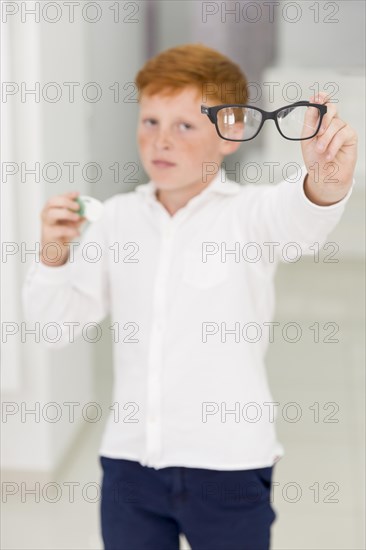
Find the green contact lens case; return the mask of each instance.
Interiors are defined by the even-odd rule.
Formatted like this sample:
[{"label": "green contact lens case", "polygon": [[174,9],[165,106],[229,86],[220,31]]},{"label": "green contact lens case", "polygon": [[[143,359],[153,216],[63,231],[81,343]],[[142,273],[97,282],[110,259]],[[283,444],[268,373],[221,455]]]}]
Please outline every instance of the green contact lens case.
[{"label": "green contact lens case", "polygon": [[81,216],[85,217],[88,221],[93,222],[97,221],[100,217],[102,213],[104,207],[102,202],[92,197],[88,196],[80,196],[75,199],[78,204],[79,204],[80,208],[78,212]]}]

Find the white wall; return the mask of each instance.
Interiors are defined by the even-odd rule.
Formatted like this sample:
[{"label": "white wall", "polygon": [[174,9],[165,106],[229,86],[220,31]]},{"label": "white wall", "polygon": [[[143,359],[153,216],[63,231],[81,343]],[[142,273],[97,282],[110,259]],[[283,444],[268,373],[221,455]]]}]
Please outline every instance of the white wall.
[{"label": "white wall", "polygon": [[[29,94],[21,101],[20,93],[9,99],[4,110],[11,109],[12,117],[10,121],[13,138],[10,148],[5,148],[4,161],[15,162],[26,169],[34,169],[36,163],[40,164],[40,178],[38,182],[34,176],[21,169],[3,185],[2,197],[4,210],[15,221],[16,229],[12,236],[21,249],[34,250],[40,239],[40,211],[48,197],[68,191],[71,187],[64,173],[58,183],[46,182],[42,176],[42,168],[49,162],[57,162],[61,166],[74,155],[78,158],[85,158],[89,147],[85,126],[87,110],[84,105],[79,105],[76,113],[71,112],[70,106],[63,95],[57,103],[47,103],[42,93],[43,86],[51,81],[57,83],[61,88],[64,81],[79,80],[85,76],[85,55],[83,30],[61,22],[52,26],[44,21],[36,22],[30,18],[25,24],[18,18],[10,19],[6,27],[10,38],[12,59],[11,70],[5,77],[6,81],[16,82],[20,88],[35,89],[35,83],[39,82],[41,92],[37,99]],[[80,343],[73,349],[66,349],[58,352],[46,351],[31,334],[26,335],[22,329],[34,329],[33,325],[24,322],[21,311],[17,319],[20,330],[4,344],[3,371],[4,383],[2,394],[3,402],[11,402],[17,413],[7,418],[3,425],[2,467],[10,469],[43,470],[52,469],[62,457],[80,427],[80,423],[57,422],[53,424],[41,415],[45,404],[55,401],[60,404],[67,400],[92,400],[91,355]],[[19,253],[1,266],[6,279],[13,270],[16,274],[15,293],[3,292],[3,300],[7,313],[7,320],[12,321],[20,305],[20,288],[34,255],[23,256]],[[6,381],[13,363],[9,360],[9,350],[15,341],[20,356],[18,385],[10,388]],[[39,408],[41,412],[40,417],[29,414],[22,418],[21,412]],[[58,48],[57,44],[64,40],[65,34],[69,38],[64,48]],[[87,192],[87,186],[80,185],[80,191]],[[10,194],[15,195],[15,203],[10,201]],[[60,385],[60,371],[64,380]]]},{"label": "white wall", "polygon": [[[118,80],[122,86],[133,79],[135,70],[142,63],[144,44],[144,8],[139,3],[139,24],[127,23],[129,11],[122,11],[119,24],[113,21],[111,11],[105,10],[100,22],[93,24],[80,17],[80,10],[75,9],[75,19],[72,23],[63,9],[60,21],[50,24],[42,16],[38,22],[29,15],[23,23],[20,12],[7,20],[5,27],[10,46],[7,51],[11,61],[3,71],[3,81],[22,83],[29,89],[39,82],[42,90],[45,84],[55,81],[63,93],[57,102],[46,102],[41,94],[38,102],[28,95],[23,103],[19,94],[10,98],[3,108],[6,113],[4,133],[9,137],[3,150],[3,161],[32,168],[39,161],[41,169],[49,162],[59,163],[62,177],[56,182],[46,181],[42,174],[38,183],[31,174],[22,182],[20,170],[2,186],[3,227],[7,229],[2,239],[33,250],[40,239],[40,211],[49,197],[73,190],[103,198],[126,190],[126,184],[112,185],[107,175],[93,186],[82,177],[81,168],[88,162],[98,162],[106,175],[112,160],[123,163],[136,159],[135,139],[131,133],[136,106],[125,103],[113,104],[109,100],[112,95],[107,87]],[[11,470],[53,470],[61,463],[85,424],[79,411],[74,422],[69,422],[66,402],[78,402],[82,405],[98,399],[94,369],[109,368],[111,361],[108,337],[96,344],[91,344],[81,339],[65,348],[55,351],[46,349],[30,335],[24,338],[18,333],[3,344],[2,378],[2,401],[16,412],[2,423],[2,467]],[[2,309],[7,322],[23,322],[20,299],[21,286],[34,257],[27,256],[25,262],[18,253],[2,264]],[[103,89],[103,99],[96,104],[84,100],[80,91],[88,82],[95,82]],[[54,424],[42,416],[43,407],[50,402],[56,402],[62,411],[62,420]],[[30,413],[23,422],[20,411],[40,407],[41,415],[38,423]],[[74,183],[69,177],[65,162],[79,162]],[[70,102],[66,82],[81,83],[75,89],[75,102]],[[26,323],[24,328],[35,328]],[[50,416],[56,411],[49,409]]]},{"label": "white wall", "polygon": [[[332,2],[325,0],[314,2],[306,1],[290,2],[286,0],[280,0],[280,5],[275,12],[279,14],[280,27],[278,49],[278,64],[285,66],[295,66],[305,68],[313,68],[320,67],[334,68],[343,67],[353,72],[352,68],[357,67],[361,68],[365,62],[365,2],[357,0],[340,0]],[[297,8],[291,8],[291,4],[297,4]]]}]

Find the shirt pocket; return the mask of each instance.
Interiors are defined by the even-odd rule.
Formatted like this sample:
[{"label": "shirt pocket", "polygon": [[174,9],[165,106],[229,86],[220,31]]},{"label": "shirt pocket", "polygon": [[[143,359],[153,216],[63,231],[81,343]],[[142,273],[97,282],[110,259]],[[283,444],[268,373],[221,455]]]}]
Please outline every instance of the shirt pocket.
[{"label": "shirt pocket", "polygon": [[207,262],[203,262],[201,255],[198,251],[190,249],[184,252],[183,275],[183,283],[201,289],[206,289],[215,287],[227,281],[228,277],[228,267],[227,263],[221,262],[219,257],[208,257]]}]

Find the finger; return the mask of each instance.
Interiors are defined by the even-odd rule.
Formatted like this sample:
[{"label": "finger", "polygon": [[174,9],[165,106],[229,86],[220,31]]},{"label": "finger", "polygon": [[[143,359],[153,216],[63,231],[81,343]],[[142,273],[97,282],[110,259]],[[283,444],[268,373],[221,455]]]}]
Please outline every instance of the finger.
[{"label": "finger", "polygon": [[334,159],[339,151],[345,144],[352,145],[354,136],[355,134],[353,130],[350,126],[346,125],[337,132],[336,132],[332,139],[328,145],[326,152],[326,160],[330,161]]},{"label": "finger", "polygon": [[59,222],[56,222],[56,223],[71,227],[78,227],[87,220],[86,219],[85,217],[79,217],[79,220],[73,221],[67,220],[63,220]]},{"label": "finger", "polygon": [[338,118],[337,113],[337,108],[335,104],[330,102],[328,95],[324,92],[320,92],[318,95],[314,96],[310,99],[310,102],[315,103],[323,104],[327,106],[327,113],[323,117],[321,126],[316,134],[319,136],[323,135],[329,126],[333,118]]},{"label": "finger", "polygon": [[302,131],[302,138],[305,138],[315,133],[319,125],[319,121],[320,115],[319,110],[315,107],[307,107],[305,113],[304,121]]},{"label": "finger", "polygon": [[323,91],[320,91],[319,93],[311,97],[309,101],[313,103],[317,103],[324,104],[329,103],[330,98],[329,97],[327,93]]},{"label": "finger", "polygon": [[67,208],[71,209],[76,211],[80,209],[80,205],[75,199],[79,193],[77,192],[73,192],[71,193],[57,196],[50,198],[46,204],[46,208],[60,207]]},{"label": "finger", "polygon": [[56,225],[52,227],[52,231],[48,231],[46,241],[49,242],[59,242],[63,239],[68,240],[72,239],[80,235],[79,229],[63,225]]},{"label": "finger", "polygon": [[76,222],[80,220],[80,215],[72,211],[67,208],[55,207],[50,207],[45,213],[44,220],[52,225],[61,221],[67,221],[65,220]]},{"label": "finger", "polygon": [[326,152],[328,146],[331,141],[337,132],[338,132],[347,126],[345,122],[338,118],[334,118],[329,126],[323,135],[317,138],[316,149],[318,153],[322,153]]},{"label": "finger", "polygon": [[64,226],[55,226],[52,235],[53,233],[53,238],[60,241],[61,239],[70,240],[76,237],[76,236],[80,236],[80,233],[78,229],[70,227]]},{"label": "finger", "polygon": [[333,119],[338,119],[336,106],[333,104],[327,104],[327,113],[324,115],[321,126],[318,133],[318,137],[322,136],[327,130],[331,124]]}]

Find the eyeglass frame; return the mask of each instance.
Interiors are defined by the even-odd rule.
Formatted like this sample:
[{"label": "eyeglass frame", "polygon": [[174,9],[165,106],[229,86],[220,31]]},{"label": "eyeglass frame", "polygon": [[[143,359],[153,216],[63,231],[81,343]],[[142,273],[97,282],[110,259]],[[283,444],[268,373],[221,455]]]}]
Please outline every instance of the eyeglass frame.
[{"label": "eyeglass frame", "polygon": [[[295,141],[301,141],[313,138],[318,133],[324,116],[327,112],[327,106],[323,104],[313,103],[306,101],[299,101],[270,112],[266,111],[248,104],[225,104],[208,107],[204,105],[201,105],[201,113],[206,114],[211,122],[215,125],[217,133],[221,138],[228,141],[241,142],[249,141],[255,138],[261,130],[266,120],[270,119],[274,120],[277,128],[282,137],[288,140]],[[249,108],[260,112],[262,116],[262,120],[256,133],[251,138],[245,139],[232,139],[222,136],[219,130],[217,120],[217,113],[224,108]],[[306,106],[319,108],[320,116],[318,126],[314,134],[305,138],[290,138],[284,135],[280,129],[277,118],[278,113],[286,109],[297,107],[298,106]]]}]

